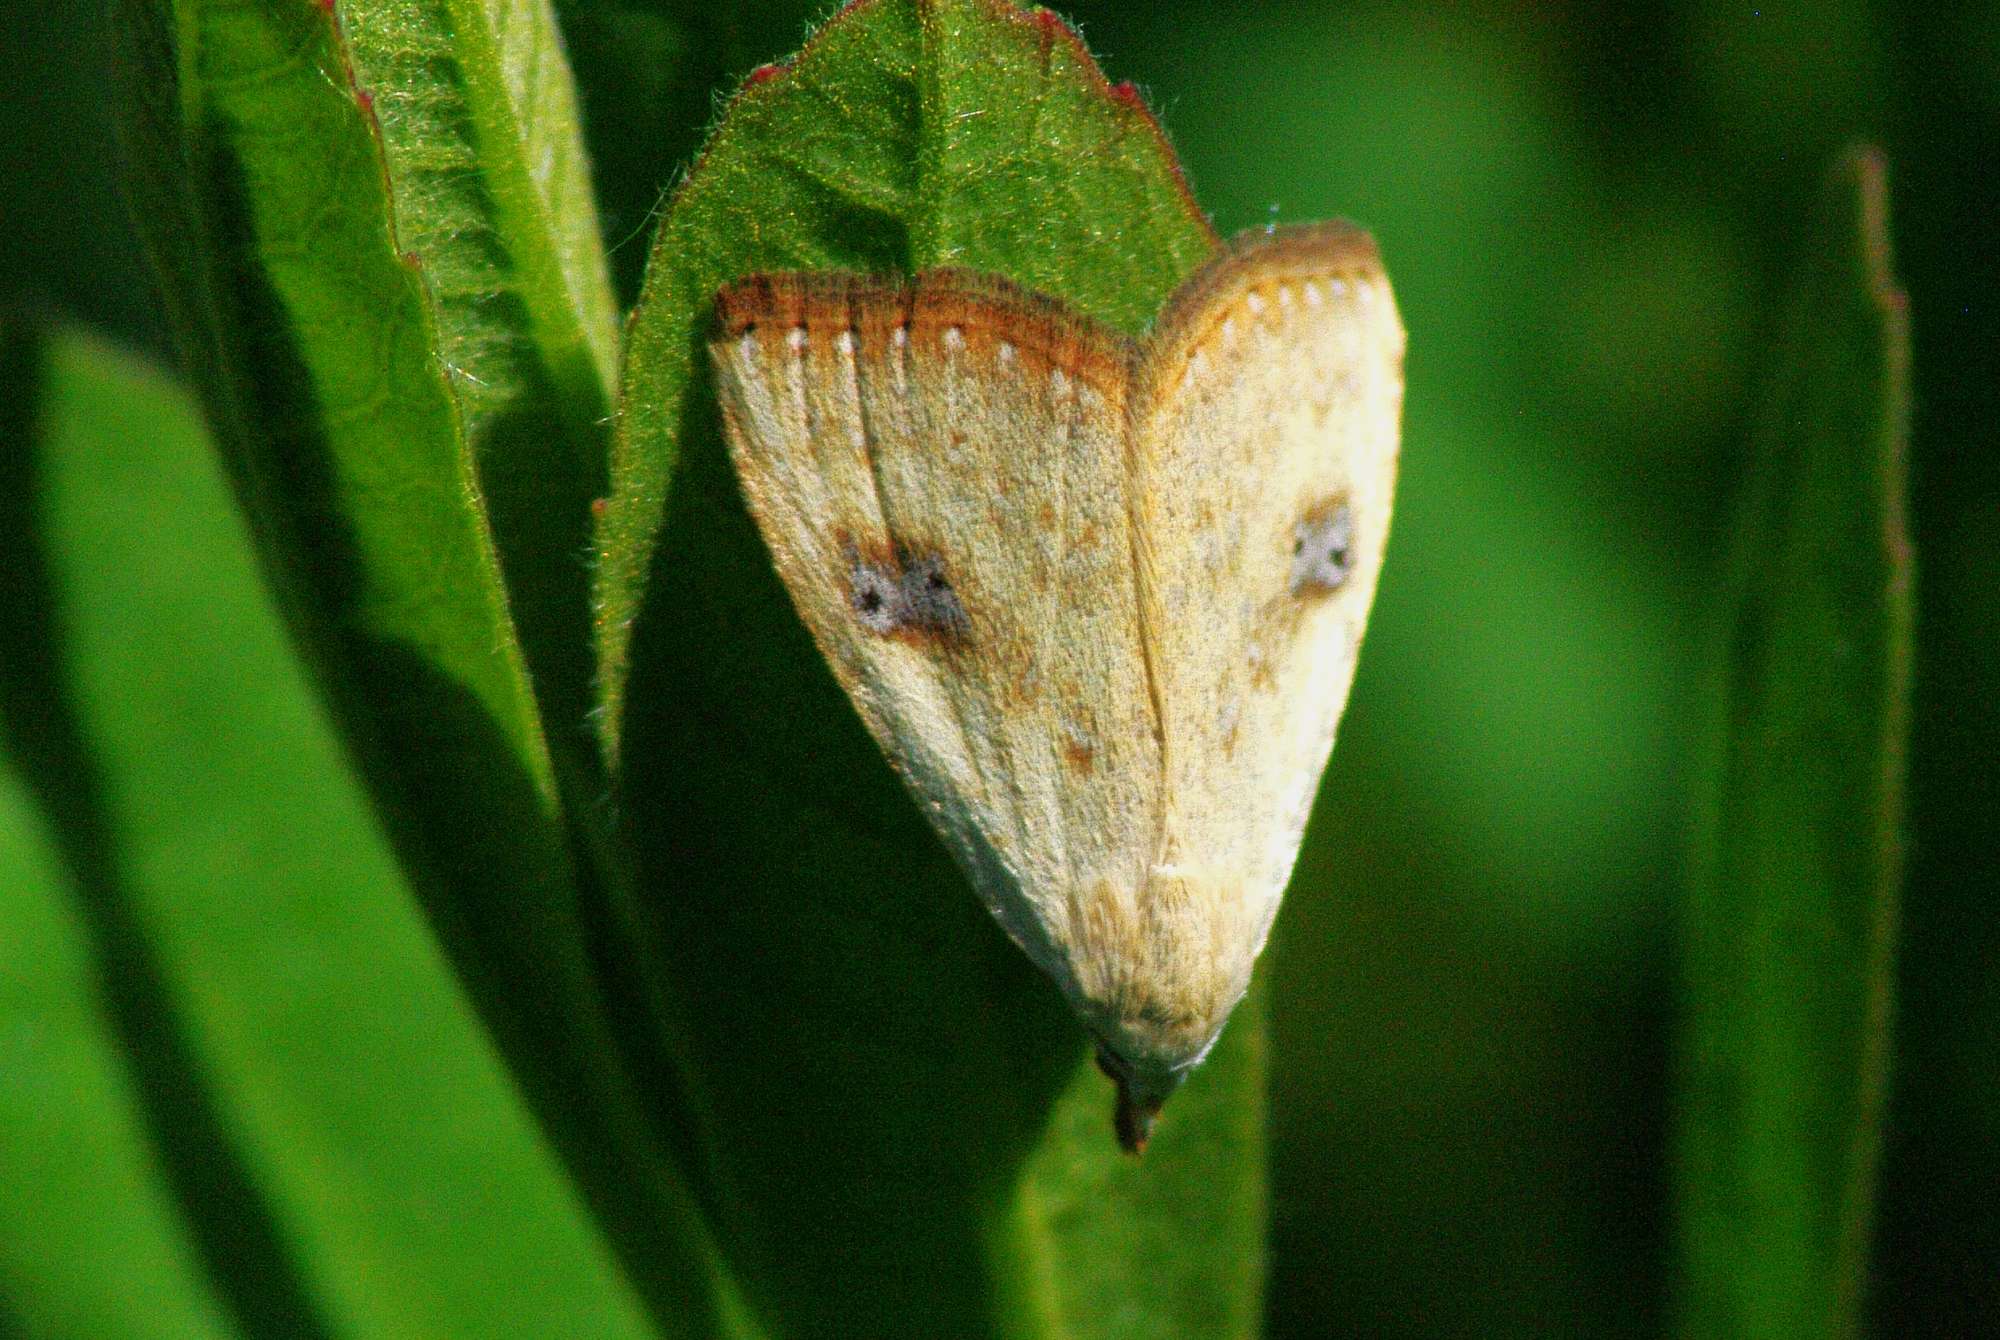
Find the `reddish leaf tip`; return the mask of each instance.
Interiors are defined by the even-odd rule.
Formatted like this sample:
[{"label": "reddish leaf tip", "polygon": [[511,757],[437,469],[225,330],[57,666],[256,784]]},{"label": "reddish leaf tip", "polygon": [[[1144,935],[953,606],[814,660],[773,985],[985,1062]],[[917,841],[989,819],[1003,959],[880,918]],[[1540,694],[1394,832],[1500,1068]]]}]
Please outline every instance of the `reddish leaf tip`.
[{"label": "reddish leaf tip", "polygon": [[1029,16],[1040,33],[1040,39],[1047,48],[1059,41],[1066,44],[1075,56],[1091,68],[1095,68],[1096,64],[1079,30],[1055,12],[1045,9],[1035,9]]}]

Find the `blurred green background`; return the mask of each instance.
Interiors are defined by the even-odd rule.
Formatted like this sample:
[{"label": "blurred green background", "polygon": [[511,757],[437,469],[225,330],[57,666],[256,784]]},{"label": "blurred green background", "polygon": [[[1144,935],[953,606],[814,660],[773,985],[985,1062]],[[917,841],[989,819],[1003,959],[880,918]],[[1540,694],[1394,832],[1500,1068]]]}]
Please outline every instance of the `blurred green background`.
[{"label": "blurred green background", "polygon": [[[1671,1014],[1669,929],[1682,870],[1695,702],[1744,428],[1784,286],[1829,158],[1857,135],[1887,148],[1899,269],[1913,302],[1916,382],[1913,500],[1921,573],[1910,851],[1896,1056],[1874,1303],[1883,1335],[2000,1335],[2000,919],[1994,916],[2000,808],[1988,794],[2000,748],[2000,451],[2000,285],[2000,5],[1688,4],[1106,3],[1063,5],[1114,78],[1138,82],[1167,127],[1220,230],[1345,214],[1377,232],[1411,333],[1403,495],[1375,623],[1313,833],[1268,960],[1274,1016],[1272,1334],[1282,1336],[1650,1335],[1664,1325],[1668,1270],[1664,1139]],[[165,359],[166,342],[117,184],[98,3],[10,4],[0,25],[12,74],[0,107],[0,303],[68,314]],[[571,1],[569,28],[624,298],[635,292],[651,210],[740,76],[797,48],[810,5]]]}]

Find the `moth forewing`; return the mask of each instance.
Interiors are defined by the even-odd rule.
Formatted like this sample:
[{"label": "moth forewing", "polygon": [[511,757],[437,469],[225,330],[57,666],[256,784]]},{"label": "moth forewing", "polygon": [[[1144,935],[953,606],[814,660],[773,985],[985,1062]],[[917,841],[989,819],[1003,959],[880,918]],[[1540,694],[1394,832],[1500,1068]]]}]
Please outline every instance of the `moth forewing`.
[{"label": "moth forewing", "polygon": [[1059,985],[1095,1036],[1120,1090],[1119,1139],[1137,1148],[1162,1100],[1211,1045],[1245,986],[1287,878],[1346,695],[1386,536],[1400,402],[1402,333],[1370,240],[1342,224],[1252,234],[1229,245],[1178,291],[1148,339],[1137,343],[996,277],[939,270],[900,284],[847,275],[761,275],[723,290],[711,349],[729,447],[748,503],[797,608],[863,718],[999,922]]},{"label": "moth forewing", "polygon": [[1237,909],[1235,952],[1255,957],[1283,891],[1349,689],[1387,535],[1397,456],[1403,334],[1372,239],[1338,223],[1246,234],[1193,276],[1164,312],[1141,358],[1133,449],[1142,606],[1162,704],[1166,759],[1164,865],[1208,884]]},{"label": "moth forewing", "polygon": [[723,292],[712,350],[729,445],[748,501],[797,607],[869,726],[998,920],[1079,1006],[1086,997],[1072,959],[1078,890],[1118,885],[1133,895],[1144,878],[1159,820],[1157,737],[1139,638],[1123,448],[1131,346],[1052,303],[992,277],[939,271],[899,286],[851,276],[760,276]]}]

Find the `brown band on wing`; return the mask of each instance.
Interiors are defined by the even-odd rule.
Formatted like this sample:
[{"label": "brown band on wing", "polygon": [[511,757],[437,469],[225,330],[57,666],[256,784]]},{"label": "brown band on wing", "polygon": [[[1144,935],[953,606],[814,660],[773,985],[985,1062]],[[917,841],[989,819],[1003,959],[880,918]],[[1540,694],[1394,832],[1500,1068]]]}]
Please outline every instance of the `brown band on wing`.
[{"label": "brown band on wing", "polygon": [[1213,342],[1227,322],[1276,322],[1308,301],[1306,284],[1320,285],[1319,299],[1330,304],[1337,299],[1326,287],[1336,281],[1346,285],[1374,285],[1384,300],[1384,313],[1401,331],[1389,295],[1388,281],[1372,236],[1352,223],[1338,221],[1245,231],[1232,238],[1177,289],[1144,341],[1135,382],[1146,382],[1146,390],[1134,385],[1135,402],[1143,403],[1153,388],[1164,389],[1182,375],[1189,358]]},{"label": "brown band on wing", "polygon": [[755,274],[728,285],[717,296],[712,341],[732,340],[753,332],[761,339],[786,339],[797,329],[810,341],[837,338],[843,330],[853,335],[859,356],[880,355],[891,350],[900,330],[912,349],[928,355],[963,352],[986,361],[1003,357],[1003,345],[1027,375],[1045,376],[1057,369],[1107,395],[1121,392],[1137,351],[1133,342],[1093,321],[1056,299],[1028,291],[999,276],[942,268],[902,280],[837,272]]}]

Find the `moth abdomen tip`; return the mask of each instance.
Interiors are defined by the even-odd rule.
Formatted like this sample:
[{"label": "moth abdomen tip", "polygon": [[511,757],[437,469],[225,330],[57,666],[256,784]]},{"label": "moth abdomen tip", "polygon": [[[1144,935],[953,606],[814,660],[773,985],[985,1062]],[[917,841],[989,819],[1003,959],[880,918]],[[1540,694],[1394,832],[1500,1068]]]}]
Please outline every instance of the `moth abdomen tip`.
[{"label": "moth abdomen tip", "polygon": [[1119,1145],[1124,1152],[1135,1157],[1143,1154],[1149,1142],[1161,1107],[1159,1103],[1143,1103],[1135,1099],[1128,1085],[1120,1082],[1114,1119],[1115,1130]]},{"label": "moth abdomen tip", "polygon": [[1095,1051],[1096,1066],[1115,1085],[1114,1130],[1120,1149],[1136,1157],[1146,1149],[1166,1099],[1181,1080],[1178,1074],[1163,1077],[1155,1068],[1140,1069],[1100,1040]]}]

